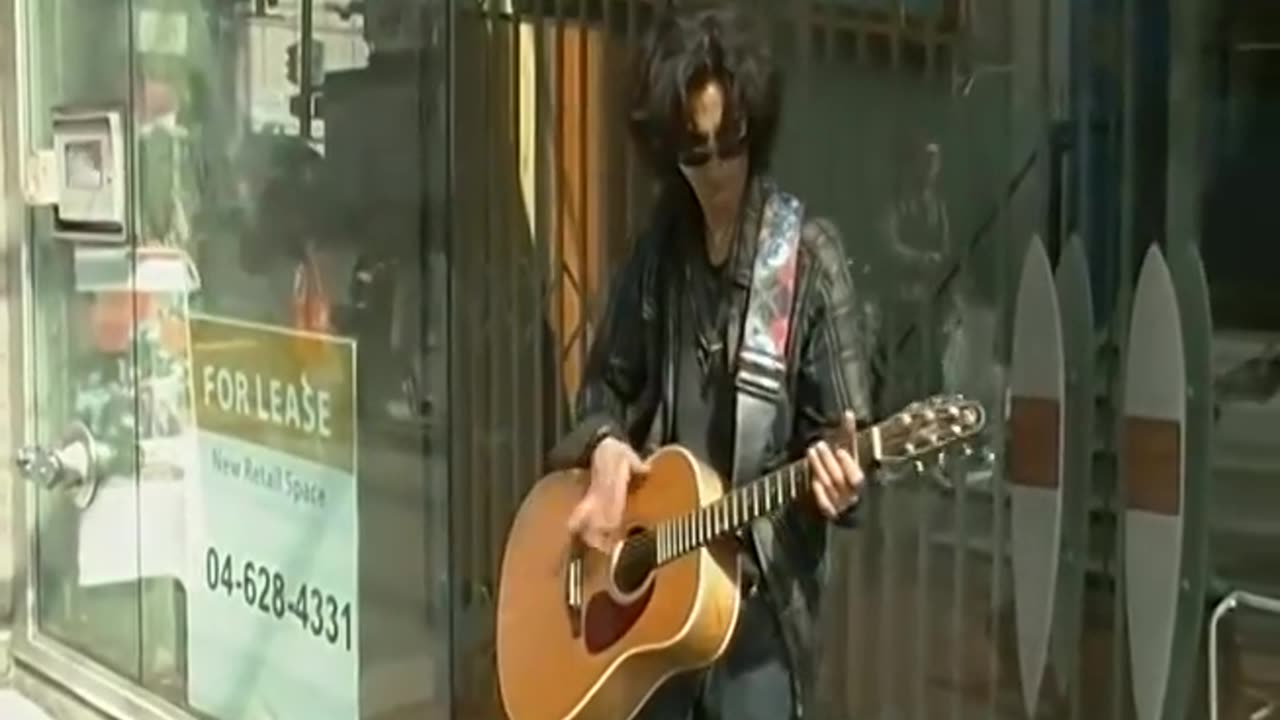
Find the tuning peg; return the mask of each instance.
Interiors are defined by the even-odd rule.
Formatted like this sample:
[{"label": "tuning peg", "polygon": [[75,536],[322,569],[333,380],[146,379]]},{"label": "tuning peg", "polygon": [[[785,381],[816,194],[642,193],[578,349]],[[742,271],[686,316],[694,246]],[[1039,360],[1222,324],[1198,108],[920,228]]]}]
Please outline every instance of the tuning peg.
[{"label": "tuning peg", "polygon": [[939,468],[945,469],[948,460],[948,454],[945,450],[937,455],[937,464]]},{"label": "tuning peg", "polygon": [[917,474],[923,474],[925,470],[924,462],[917,460],[913,462],[913,468]]}]

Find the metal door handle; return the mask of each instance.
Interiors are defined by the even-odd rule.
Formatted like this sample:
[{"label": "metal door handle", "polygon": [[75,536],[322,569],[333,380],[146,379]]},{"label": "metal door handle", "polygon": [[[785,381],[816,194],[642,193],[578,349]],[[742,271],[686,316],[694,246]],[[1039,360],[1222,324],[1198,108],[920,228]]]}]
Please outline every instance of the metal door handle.
[{"label": "metal door handle", "polygon": [[34,445],[23,447],[17,452],[15,460],[18,471],[29,480],[49,490],[64,489],[71,493],[74,504],[81,509],[87,508],[92,502],[96,494],[105,457],[102,448],[85,425],[76,421],[70,426],[60,447],[51,448]]}]

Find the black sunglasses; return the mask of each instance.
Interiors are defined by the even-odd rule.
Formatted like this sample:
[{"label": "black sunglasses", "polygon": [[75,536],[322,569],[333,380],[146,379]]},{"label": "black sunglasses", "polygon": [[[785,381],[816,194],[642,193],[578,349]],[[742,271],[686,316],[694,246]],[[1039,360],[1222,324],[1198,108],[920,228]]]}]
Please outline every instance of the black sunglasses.
[{"label": "black sunglasses", "polygon": [[685,145],[677,152],[677,161],[679,165],[690,168],[704,166],[714,158],[729,160],[741,156],[748,146],[748,134],[745,122],[738,122],[734,130],[724,129],[718,132],[714,146],[705,135],[687,134]]}]

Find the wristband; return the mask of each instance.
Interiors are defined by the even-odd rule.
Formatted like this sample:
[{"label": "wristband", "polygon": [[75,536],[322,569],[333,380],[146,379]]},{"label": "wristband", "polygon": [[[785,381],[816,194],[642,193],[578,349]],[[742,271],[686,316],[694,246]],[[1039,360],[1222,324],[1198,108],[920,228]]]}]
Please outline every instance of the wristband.
[{"label": "wristband", "polygon": [[597,448],[605,439],[612,438],[618,439],[620,437],[612,423],[605,423],[594,432],[585,446],[582,458],[584,466],[590,466],[591,460],[594,453]]}]

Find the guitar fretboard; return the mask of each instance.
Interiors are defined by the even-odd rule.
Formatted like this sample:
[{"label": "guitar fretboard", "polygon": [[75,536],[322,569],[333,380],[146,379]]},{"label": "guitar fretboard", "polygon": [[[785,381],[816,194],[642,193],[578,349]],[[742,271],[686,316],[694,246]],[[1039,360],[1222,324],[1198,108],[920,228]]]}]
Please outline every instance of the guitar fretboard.
[{"label": "guitar fretboard", "polygon": [[[810,490],[810,468],[806,458],[782,467],[775,471],[731,491],[719,500],[690,513],[658,524],[647,533],[647,537],[633,537],[630,542],[655,542],[655,560],[658,565],[667,563],[724,535],[735,532],[759,517],[775,512]],[[866,468],[876,462],[875,434],[880,430],[877,425],[856,433],[859,462]]]}]

